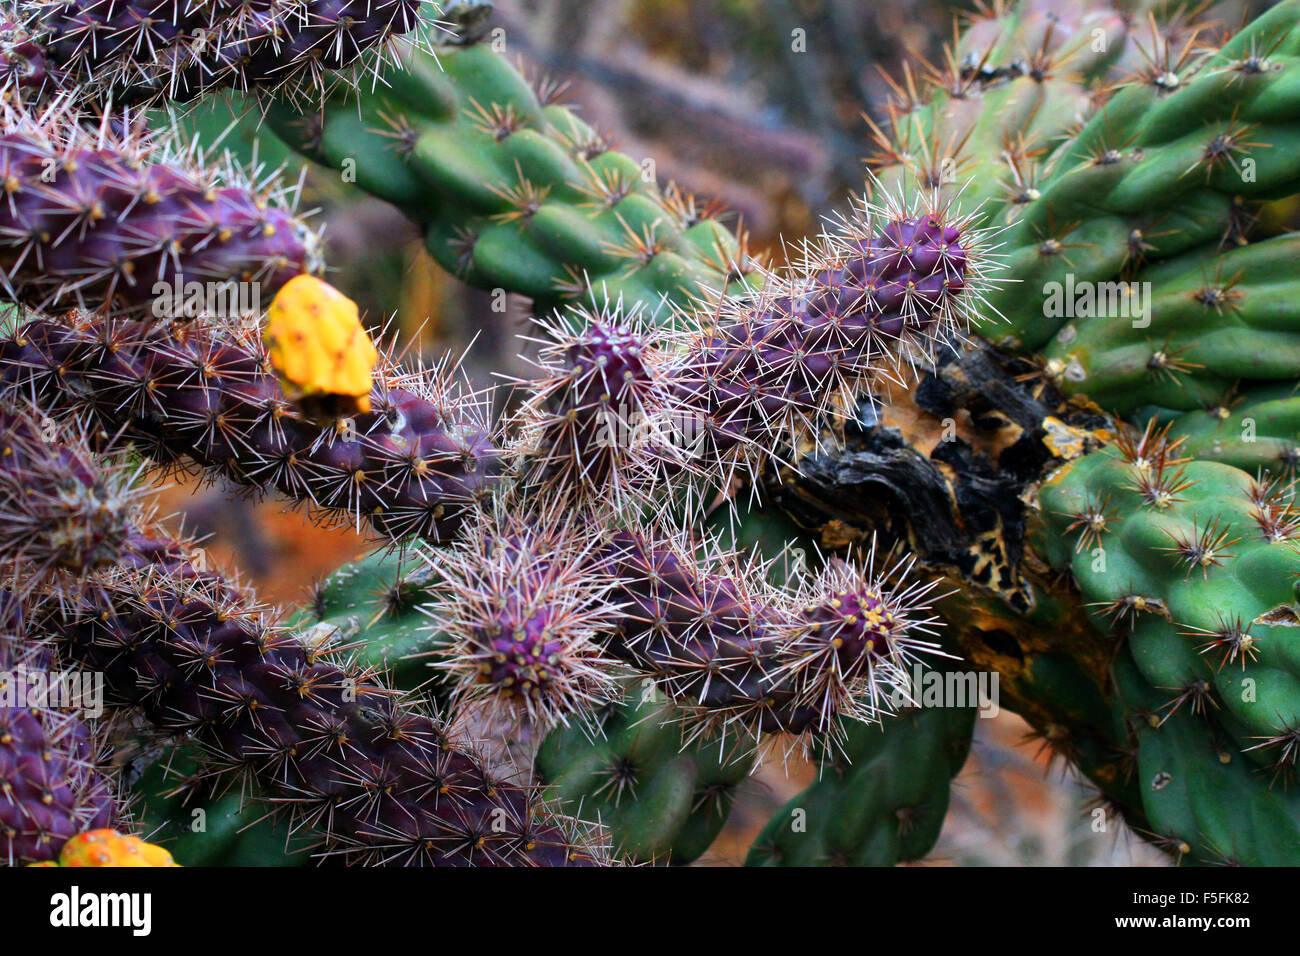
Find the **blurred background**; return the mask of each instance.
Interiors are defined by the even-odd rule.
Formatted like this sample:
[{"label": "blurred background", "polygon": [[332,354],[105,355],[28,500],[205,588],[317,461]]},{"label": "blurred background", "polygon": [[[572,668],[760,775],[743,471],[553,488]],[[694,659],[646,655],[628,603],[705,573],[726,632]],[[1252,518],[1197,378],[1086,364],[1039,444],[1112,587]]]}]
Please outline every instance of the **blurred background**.
[{"label": "blurred background", "polygon": [[[938,0],[875,3],[858,0],[498,0],[494,23],[505,27],[510,56],[568,86],[568,103],[636,160],[654,157],[658,178],[731,209],[731,226],[748,233],[751,250],[781,260],[781,236],[794,240],[819,230],[819,221],[863,187],[864,160],[874,148],[864,113],[877,118],[904,63],[940,62],[957,14],[975,6]],[[492,310],[490,294],[466,288],[437,268],[423,251],[418,231],[396,211],[261,141],[258,159],[303,175],[303,202],[324,223],[331,282],[357,301],[374,329],[384,328],[425,357],[466,353],[464,368],[476,385],[490,385],[495,372],[525,374],[513,337],[527,327],[528,302],[515,300],[504,312]],[[927,865],[1165,865],[1165,858],[1128,832],[1093,833],[1089,790],[1027,738],[1029,727],[1012,714],[977,721],[974,751],[956,783],[944,832]],[[205,537],[210,561],[241,572],[265,600],[289,606],[300,603],[312,581],[367,551],[366,539],[346,530],[316,528],[278,502],[252,502],[220,486],[199,487],[179,477],[159,497],[163,514],[174,513],[191,533]],[[779,760],[746,783],[727,829],[699,865],[739,864],[755,834],[774,810],[813,780],[814,768],[793,760],[783,769]],[[1233,26],[1256,4],[1235,0],[1215,6],[1214,16]],[[791,52],[792,30],[804,29],[809,54]],[[248,147],[252,129],[233,130],[226,145]]]}]

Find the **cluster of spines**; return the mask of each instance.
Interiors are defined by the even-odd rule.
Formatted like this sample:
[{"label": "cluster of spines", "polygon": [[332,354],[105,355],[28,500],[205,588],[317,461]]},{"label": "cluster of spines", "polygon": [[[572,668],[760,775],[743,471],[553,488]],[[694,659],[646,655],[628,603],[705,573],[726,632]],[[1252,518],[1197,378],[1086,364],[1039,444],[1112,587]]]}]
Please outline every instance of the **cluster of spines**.
[{"label": "cluster of spines", "polygon": [[30,91],[38,91],[44,88],[47,78],[47,73],[44,48],[32,34],[14,15],[0,12],[0,91],[16,91],[21,94]]},{"label": "cluster of spines", "polygon": [[302,639],[281,629],[237,587],[216,573],[195,568],[188,542],[138,532],[130,539],[121,565],[100,574],[93,591],[78,603],[44,608],[39,623],[68,657],[105,674],[107,692],[118,704],[137,708],[160,732],[192,739],[204,747],[206,775],[233,781],[242,776],[291,813],[294,827],[321,830],[324,852],[364,862],[410,865],[564,865],[594,861],[564,820],[545,815],[531,791],[493,778],[473,751],[454,745],[434,719],[382,684],[375,674],[349,664],[344,649],[327,640]]},{"label": "cluster of spines", "polygon": [[48,694],[53,659],[50,652],[24,624],[22,603],[10,593],[0,594],[0,690],[9,703],[0,704],[0,866],[40,863],[57,859],[66,841],[87,829],[112,825],[119,820],[121,808],[107,773],[103,735],[74,712],[53,705],[58,702],[30,697],[38,683]]},{"label": "cluster of spines", "polygon": [[92,123],[75,113],[71,97],[60,97],[39,111],[14,101],[3,104],[0,167],[4,193],[0,208],[0,284],[12,300],[36,307],[107,309],[144,318],[183,318],[177,309],[200,283],[209,309],[269,298],[294,275],[319,270],[317,237],[275,190],[230,178],[230,170],[217,171],[189,157],[163,155],[127,116]]},{"label": "cluster of spines", "polygon": [[801,705],[818,709],[818,726],[829,726],[839,717],[867,723],[906,704],[913,704],[914,675],[909,669],[917,665],[923,655],[944,656],[937,643],[931,640],[940,621],[926,613],[930,596],[937,582],[912,579],[913,558],[899,560],[883,571],[876,570],[875,544],[862,565],[831,559],[821,574],[804,582],[802,594],[796,595],[796,631],[782,653],[787,662],[782,665],[793,678]]},{"label": "cluster of spines", "polygon": [[308,419],[286,399],[252,330],[199,325],[172,330],[82,316],[29,322],[1,345],[4,387],[11,394],[34,401],[57,417],[89,415],[88,430],[119,441],[130,441],[157,462],[184,467],[186,459],[247,489],[272,489],[329,521],[357,524],[365,520],[379,532],[398,540],[416,535],[436,542],[454,536],[466,509],[496,483],[499,455],[476,398],[458,388],[452,376],[439,370],[400,371],[387,360],[377,372],[369,412],[322,423]]},{"label": "cluster of spines", "polygon": [[521,479],[523,489],[551,496],[559,502],[599,509],[607,504],[621,511],[659,485],[665,466],[688,467],[684,454],[676,454],[674,423],[665,412],[674,407],[672,391],[664,369],[671,347],[664,341],[667,333],[645,329],[635,311],[626,313],[614,304],[594,309],[573,308],[556,322],[538,321],[547,337],[535,361],[541,375],[527,386],[530,393],[519,414]]},{"label": "cluster of spines", "polygon": [[12,402],[0,406],[0,561],[11,570],[15,590],[59,585],[76,588],[88,573],[117,560],[130,528],[129,520],[138,495],[124,471],[101,462],[75,436],[64,436],[52,421]]},{"label": "cluster of spines", "polygon": [[671,484],[729,489],[735,477],[750,478],[788,444],[816,437],[827,416],[854,417],[858,401],[883,379],[899,380],[903,366],[925,360],[964,331],[988,281],[984,274],[990,263],[984,235],[946,205],[928,198],[916,203],[893,197],[881,208],[867,203],[805,252],[804,260],[786,272],[767,273],[760,292],[723,296],[682,315],[677,325],[689,331],[664,333],[657,344],[612,308],[573,311],[566,322],[545,324],[559,342],[542,353],[543,377],[532,384],[535,396],[524,411],[525,451],[533,460],[528,473],[533,482],[565,487],[569,498],[587,503],[638,498]]},{"label": "cluster of spines", "polygon": [[36,0],[26,6],[27,44],[38,44],[46,67],[46,83],[57,90],[74,89],[122,102],[185,102],[220,88],[266,89],[321,95],[344,78],[336,75],[371,53],[376,65],[390,57],[398,40],[415,33],[423,23],[419,0],[190,0]]},{"label": "cluster of spines", "polygon": [[463,699],[483,699],[506,706],[543,726],[586,718],[619,696],[617,661],[605,656],[599,636],[616,621],[617,607],[609,600],[613,582],[598,571],[592,553],[597,544],[575,520],[548,527],[503,512],[482,520],[455,547],[440,550],[430,562],[440,578],[439,597],[428,609],[435,630],[451,639],[432,653],[435,665],[456,674]]}]

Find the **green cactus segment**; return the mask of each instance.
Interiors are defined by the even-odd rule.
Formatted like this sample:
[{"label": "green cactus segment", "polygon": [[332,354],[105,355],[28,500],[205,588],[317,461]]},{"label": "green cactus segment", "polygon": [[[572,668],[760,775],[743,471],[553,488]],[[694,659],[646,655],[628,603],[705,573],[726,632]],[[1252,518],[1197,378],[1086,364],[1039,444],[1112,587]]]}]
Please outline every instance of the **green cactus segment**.
[{"label": "green cactus segment", "polygon": [[960,770],[968,754],[976,713],[973,708],[923,708],[908,710],[878,726],[857,724],[850,729],[842,750],[823,752],[822,778],[777,811],[754,842],[746,861],[747,866],[888,866],[925,857],[937,840],[948,805],[951,779]]},{"label": "green cactus segment", "polygon": [[1139,16],[1126,17],[1108,3],[1091,0],[1027,0],[1018,4],[994,7],[987,16],[974,16],[961,36],[941,84],[924,106],[891,112],[887,143],[881,141],[883,166],[878,175],[883,185],[896,189],[915,181],[953,196],[959,191],[962,209],[984,208],[991,224],[1003,206],[1013,218],[1018,205],[1027,201],[1038,184],[1038,161],[1094,111],[1091,84],[1124,59],[1131,59],[1135,45],[1130,35],[1142,25]]},{"label": "green cactus segment", "polygon": [[1212,715],[1245,755],[1242,759],[1278,773],[1293,772],[1300,729],[1300,615],[1296,585],[1300,562],[1294,546],[1300,527],[1289,488],[1284,483],[1255,480],[1245,472],[1216,462],[1176,460],[1172,449],[1149,437],[1129,447],[1127,456],[1108,449],[1085,456],[1046,483],[1040,495],[1044,528],[1036,547],[1054,566],[1070,568],[1095,622],[1104,630],[1127,625],[1129,647],[1144,679],[1162,694],[1161,716],[1184,711]]},{"label": "green cactus segment", "polygon": [[704,737],[684,745],[681,723],[671,708],[656,700],[638,700],[630,696],[621,704],[610,705],[602,721],[603,738],[593,740],[578,726],[554,729],[543,742],[536,757],[535,770],[540,783],[549,785],[567,812],[606,825],[615,848],[634,861],[685,865],[705,852],[725,824],[738,788],[753,767],[753,753],[732,752],[718,737]]},{"label": "green cactus segment", "polygon": [[304,117],[287,103],[266,103],[268,125],[295,150],[342,173],[344,179],[396,205],[425,229],[429,251],[441,265],[472,285],[521,293],[547,305],[595,294],[656,307],[666,300],[682,305],[704,288],[742,288],[750,267],[734,235],[676,191],[661,192],[650,167],[608,148],[599,134],[556,101],[555,89],[540,83],[541,96],[507,59],[485,45],[440,49],[437,58],[414,47],[404,52],[397,67],[385,70],[374,94],[330,101],[319,115]]},{"label": "green cactus segment", "polygon": [[192,755],[182,753],[150,767],[133,786],[133,808],[140,821],[141,832],[149,834],[151,841],[165,846],[177,861],[186,866],[302,866],[312,863],[311,853],[300,846],[296,848],[287,820],[270,818],[271,804],[250,802],[236,792],[210,795],[208,799],[187,798],[174,792],[184,775],[197,772],[198,764]]},{"label": "green cactus segment", "polygon": [[[1219,461],[1252,474],[1261,473],[1289,474],[1300,465],[1300,402],[1294,381],[1272,385],[1255,385],[1250,390],[1248,399],[1240,402],[1229,400],[1172,418],[1171,437],[1183,438],[1185,452],[1199,459]],[[1147,413],[1157,413],[1165,410],[1143,409]]]},{"label": "green cactus segment", "polygon": [[1052,310],[1062,306],[1074,314],[1045,351],[1049,370],[1065,394],[1081,395],[1122,416],[1148,404],[1176,412],[1213,407],[1225,399],[1239,380],[1293,380],[1300,365],[1300,303],[1294,294],[1293,264],[1300,258],[1300,234],[1291,234],[1219,254],[1194,253],[1154,266],[1138,276],[1138,284],[1114,282],[1076,284],[1072,279],[1053,289]]},{"label": "green cactus segment", "polygon": [[1218,725],[1185,709],[1163,716],[1164,694],[1148,684],[1126,651],[1116,662],[1117,687],[1115,697],[1116,719],[1136,750],[1135,777],[1149,824],[1148,837],[1184,864],[1294,866],[1300,861],[1300,792],[1277,781],[1244,759]]},{"label": "green cactus segment", "polygon": [[1237,239],[1245,220],[1241,200],[1291,193],[1300,177],[1300,138],[1294,123],[1300,112],[1300,4],[1287,0],[1246,28],[1193,75],[1172,85],[1155,81],[1129,84],[1113,97],[1076,136],[1052,155],[1034,198],[1020,204],[1020,214],[1006,235],[1009,273],[1021,281],[992,294],[989,303],[1009,319],[1010,326],[990,326],[985,332],[1007,343],[1034,350],[1044,347],[1068,320],[1043,309],[1052,283],[1095,283],[1132,275],[1144,261],[1163,259],[1218,239]]},{"label": "green cactus segment", "polygon": [[445,705],[451,686],[428,666],[428,656],[441,642],[422,610],[435,596],[438,579],[432,568],[416,554],[393,551],[381,552],[341,567],[315,589],[311,602],[289,619],[289,627],[299,629],[305,639],[317,637],[351,647],[359,665],[385,671],[396,689],[427,691]]}]

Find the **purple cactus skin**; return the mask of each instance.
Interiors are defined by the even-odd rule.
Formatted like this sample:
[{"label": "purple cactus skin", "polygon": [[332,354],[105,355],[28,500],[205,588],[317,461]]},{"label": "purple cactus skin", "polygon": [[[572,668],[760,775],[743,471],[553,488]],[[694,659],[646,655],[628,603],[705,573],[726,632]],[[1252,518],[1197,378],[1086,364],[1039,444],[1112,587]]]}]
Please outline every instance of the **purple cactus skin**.
[{"label": "purple cactus skin", "polygon": [[48,649],[37,643],[34,634],[23,629],[19,602],[12,594],[0,594],[0,692],[0,751],[0,865],[21,865],[55,860],[67,839],[87,829],[115,826],[120,819],[118,803],[101,765],[102,744],[91,727],[75,715],[40,706],[16,706],[4,700],[17,691],[18,681],[30,682],[35,674],[50,671],[52,659]]},{"label": "purple cactus skin", "polygon": [[122,568],[106,575],[82,601],[46,608],[40,622],[68,657],[105,674],[106,690],[119,703],[137,708],[161,731],[192,738],[205,748],[210,775],[247,773],[292,813],[296,824],[322,830],[325,851],[362,862],[407,865],[567,865],[600,862],[573,835],[562,819],[545,816],[532,791],[493,778],[475,754],[452,745],[436,722],[344,659],[347,651],[279,631],[247,597],[218,574],[194,568],[188,542],[139,533],[126,544]]},{"label": "purple cactus skin", "polygon": [[437,383],[438,376],[378,374],[369,412],[322,425],[305,419],[284,396],[254,335],[241,340],[199,328],[177,334],[91,318],[61,323],[38,319],[0,345],[4,387],[34,400],[53,414],[90,415],[100,432],[134,441],[155,461],[170,465],[186,458],[243,486],[273,490],[314,509],[322,519],[356,524],[364,518],[380,533],[399,539],[418,536],[437,542],[455,536],[467,508],[497,482],[499,453],[476,403]]},{"label": "purple cactus skin", "polygon": [[20,571],[15,583],[27,587],[65,586],[75,588],[83,577],[96,568],[116,561],[130,527],[128,518],[137,497],[119,471],[100,464],[82,444],[62,440],[50,419],[38,419],[35,413],[10,405],[0,408],[0,561]]},{"label": "purple cactus skin", "polygon": [[[857,403],[881,378],[893,378],[922,351],[932,353],[950,333],[961,329],[984,281],[980,273],[982,235],[936,201],[919,214],[864,206],[863,215],[807,253],[808,262],[788,274],[768,273],[762,292],[721,298],[703,329],[689,336],[665,332],[657,346],[617,309],[574,310],[569,322],[539,323],[557,345],[543,351],[538,364],[546,375],[531,384],[535,395],[524,407],[525,454],[531,458],[526,475],[532,486],[589,507],[642,502],[671,483],[706,502],[718,491],[731,492],[738,471],[749,478],[788,444],[817,435],[824,416],[854,416]],[[683,327],[699,328],[700,314],[684,315]]]},{"label": "purple cactus skin", "polygon": [[637,532],[622,532],[613,536],[603,558],[617,584],[611,598],[623,606],[618,628],[608,644],[610,653],[656,680],[662,689],[687,715],[711,730],[718,724],[738,725],[752,733],[779,732],[799,733],[809,729],[817,715],[814,709],[796,705],[794,681],[780,675],[780,650],[789,631],[790,617],[776,594],[762,585],[762,575],[736,565],[720,570],[703,570],[691,548],[676,540]]},{"label": "purple cactus skin", "polygon": [[722,464],[756,458],[782,440],[815,432],[816,419],[829,412],[853,413],[855,401],[870,383],[908,361],[911,348],[931,352],[944,333],[963,322],[974,237],[965,221],[951,219],[940,207],[917,216],[890,214],[881,225],[878,214],[852,226],[848,236],[830,238],[810,259],[805,279],[774,276],[763,293],[726,302],[717,319],[689,345],[687,358],[673,372],[673,385],[681,407],[682,427],[703,440],[705,461]]},{"label": "purple cactus skin", "polygon": [[[115,309],[138,317],[173,318],[170,303],[182,295],[187,283],[250,283],[248,298],[268,302],[278,288],[297,274],[319,270],[316,235],[272,196],[238,185],[217,185],[211,173],[166,160],[150,161],[142,144],[127,136],[94,135],[84,130],[63,102],[37,115],[20,106],[6,105],[0,145],[0,181],[6,185],[5,202],[0,205],[0,279],[16,301],[37,308]],[[160,295],[161,282],[170,294]]]},{"label": "purple cactus skin", "polygon": [[681,536],[646,529],[614,533],[601,555],[599,567],[616,581],[608,599],[619,612],[606,651],[654,681],[698,729],[715,730],[725,724],[753,737],[771,732],[840,737],[844,720],[873,722],[910,699],[908,666],[921,654],[940,653],[938,645],[927,640],[937,619],[921,616],[933,584],[906,582],[910,564],[899,564],[882,574],[873,573],[874,551],[864,568],[834,561],[798,594],[780,592],[763,583],[767,569],[715,549],[705,550],[704,561],[691,541]]},{"label": "purple cactus skin", "polygon": [[68,87],[101,87],[118,105],[163,97],[182,102],[222,87],[249,89],[299,85],[326,86],[322,71],[340,70],[353,64],[364,54],[416,29],[420,22],[419,0],[205,0],[180,5],[172,0],[51,0],[32,24],[48,38],[46,57]]}]

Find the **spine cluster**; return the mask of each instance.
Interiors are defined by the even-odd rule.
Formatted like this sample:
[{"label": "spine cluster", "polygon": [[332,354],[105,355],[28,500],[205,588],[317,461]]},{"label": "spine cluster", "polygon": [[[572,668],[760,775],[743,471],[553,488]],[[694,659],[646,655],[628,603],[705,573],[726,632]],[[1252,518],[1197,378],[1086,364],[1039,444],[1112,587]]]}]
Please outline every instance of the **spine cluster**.
[{"label": "spine cluster", "polygon": [[129,531],[129,519],[136,496],[121,471],[101,464],[84,445],[64,439],[52,420],[38,417],[14,403],[0,408],[0,562],[15,570],[16,583],[24,587],[49,586],[61,581],[74,585],[95,569],[116,561]]},{"label": "spine cluster", "polygon": [[618,663],[603,652],[600,636],[617,621],[617,608],[610,602],[611,579],[599,572],[592,558],[593,540],[580,541],[586,530],[573,525],[556,528],[539,527],[503,512],[493,521],[480,522],[459,546],[439,553],[433,564],[440,576],[438,599],[430,610],[434,629],[452,639],[433,653],[437,664],[457,675],[463,695],[507,704],[543,725],[586,718],[619,696]]}]

